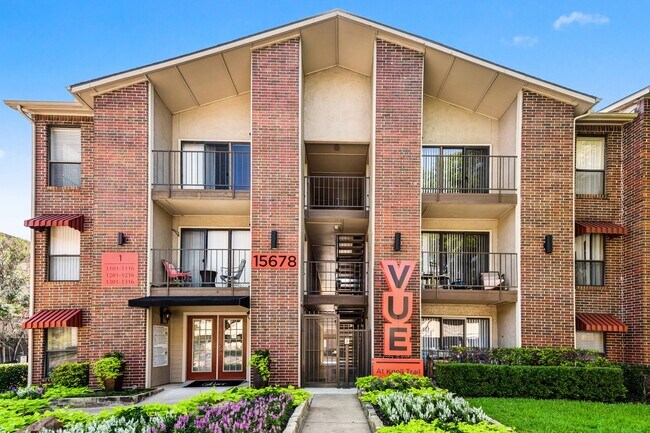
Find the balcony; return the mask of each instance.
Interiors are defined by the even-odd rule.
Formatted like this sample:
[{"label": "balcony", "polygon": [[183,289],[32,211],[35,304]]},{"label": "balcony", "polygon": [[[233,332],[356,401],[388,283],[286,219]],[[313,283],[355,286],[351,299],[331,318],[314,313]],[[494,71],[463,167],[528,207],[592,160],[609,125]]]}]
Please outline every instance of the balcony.
[{"label": "balcony", "polygon": [[483,218],[497,218],[517,204],[516,156],[475,155],[467,154],[424,154],[422,158],[422,201],[423,205],[422,216],[426,218],[455,218],[479,215]]},{"label": "balcony", "polygon": [[369,183],[368,178],[356,176],[306,176],[305,181],[305,213],[307,217],[316,218],[367,218],[368,214],[369,193],[368,188]]},{"label": "balcony", "polygon": [[304,262],[304,303],[308,305],[329,304],[344,306],[365,306],[367,301],[368,262],[360,261],[310,261]]},{"label": "balcony", "polygon": [[497,304],[517,301],[518,276],[517,253],[460,252],[422,252],[421,294],[423,302],[450,303]]},{"label": "balcony", "polygon": [[249,214],[249,209],[251,168],[250,163],[250,152],[247,146],[239,146],[237,150],[152,150],[153,173],[152,180],[152,198],[172,215],[203,214]]},{"label": "balcony", "polygon": [[246,249],[152,249],[151,254],[151,296],[249,296],[250,280],[250,250]]}]

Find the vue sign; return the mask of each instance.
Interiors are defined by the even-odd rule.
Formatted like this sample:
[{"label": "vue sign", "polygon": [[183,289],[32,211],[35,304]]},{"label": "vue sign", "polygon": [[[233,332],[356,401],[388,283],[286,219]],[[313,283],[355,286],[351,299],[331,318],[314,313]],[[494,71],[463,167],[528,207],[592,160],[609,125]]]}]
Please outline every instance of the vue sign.
[{"label": "vue sign", "polygon": [[388,284],[389,291],[382,293],[382,314],[386,322],[384,326],[384,354],[393,356],[411,356],[412,350],[411,337],[412,333],[411,324],[407,323],[411,317],[413,310],[413,293],[405,291],[416,265],[415,261],[403,261],[399,264],[394,260],[382,260],[380,264],[383,274]]}]

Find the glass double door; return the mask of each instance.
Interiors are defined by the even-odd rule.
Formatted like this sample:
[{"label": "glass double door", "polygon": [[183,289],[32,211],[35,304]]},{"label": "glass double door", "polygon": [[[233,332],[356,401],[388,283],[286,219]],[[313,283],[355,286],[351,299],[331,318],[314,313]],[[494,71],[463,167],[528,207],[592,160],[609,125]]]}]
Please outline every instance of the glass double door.
[{"label": "glass double door", "polygon": [[188,331],[187,363],[187,380],[221,380],[226,379],[231,380],[246,379],[246,318],[233,316],[207,316],[189,316],[187,325]]}]

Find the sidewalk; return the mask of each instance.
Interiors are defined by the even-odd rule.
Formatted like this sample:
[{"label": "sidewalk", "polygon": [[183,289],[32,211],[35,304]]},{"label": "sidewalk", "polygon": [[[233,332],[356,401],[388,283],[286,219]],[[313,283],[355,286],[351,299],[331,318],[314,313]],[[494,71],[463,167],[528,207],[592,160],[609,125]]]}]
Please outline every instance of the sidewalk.
[{"label": "sidewalk", "polygon": [[348,390],[328,390],[308,389],[314,396],[302,433],[338,433],[342,432],[361,433],[371,433],[359,402],[356,395],[356,389],[353,393]]}]

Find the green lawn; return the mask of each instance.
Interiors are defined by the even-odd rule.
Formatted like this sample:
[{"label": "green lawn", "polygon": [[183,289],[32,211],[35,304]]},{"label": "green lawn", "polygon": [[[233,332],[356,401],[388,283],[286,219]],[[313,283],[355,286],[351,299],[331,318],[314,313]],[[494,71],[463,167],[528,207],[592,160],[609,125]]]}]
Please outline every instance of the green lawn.
[{"label": "green lawn", "polygon": [[489,416],[510,427],[515,427],[518,433],[580,433],[584,432],[595,433],[633,433],[650,432],[650,405],[638,404],[609,404],[589,402],[560,400],[546,400],[491,398],[466,398],[474,406],[480,406]]}]

